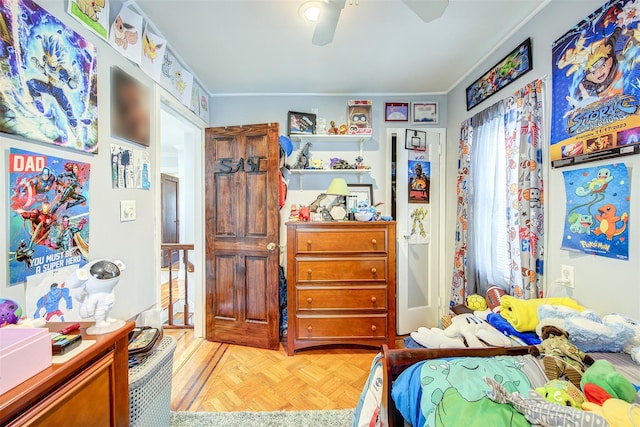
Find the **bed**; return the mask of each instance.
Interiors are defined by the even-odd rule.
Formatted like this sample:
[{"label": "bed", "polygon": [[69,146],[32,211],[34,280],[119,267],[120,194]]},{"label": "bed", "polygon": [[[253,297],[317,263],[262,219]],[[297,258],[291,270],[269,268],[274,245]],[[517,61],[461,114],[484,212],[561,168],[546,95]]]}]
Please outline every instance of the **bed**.
[{"label": "bed", "polygon": [[[529,354],[529,346],[498,348],[476,348],[454,349],[447,348],[435,349],[399,349],[391,350],[383,344],[380,361],[382,368],[382,394],[379,419],[385,425],[398,427],[406,425],[403,417],[392,397],[392,387],[402,372],[410,368],[419,362],[436,359],[461,358],[482,358],[509,359],[495,356],[515,356],[520,360],[527,358],[533,359]],[[613,363],[619,371],[626,375],[634,384],[640,384],[640,369],[631,360],[627,354],[613,353],[592,353],[594,359],[606,359]],[[640,402],[640,396],[635,401]],[[540,381],[537,377],[534,381]]]}]

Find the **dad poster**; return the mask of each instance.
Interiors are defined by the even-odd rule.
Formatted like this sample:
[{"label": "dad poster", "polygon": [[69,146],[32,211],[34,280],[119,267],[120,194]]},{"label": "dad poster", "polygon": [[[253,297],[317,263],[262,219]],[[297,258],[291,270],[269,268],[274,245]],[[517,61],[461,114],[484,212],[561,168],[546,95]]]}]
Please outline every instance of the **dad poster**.
[{"label": "dad poster", "polygon": [[617,163],[596,167],[567,171],[563,172],[566,192],[566,214],[562,249],[624,260],[628,260],[628,253],[630,234],[628,229],[630,209],[630,198],[629,173],[624,163]]},{"label": "dad poster", "polygon": [[640,19],[640,0],[610,0],[554,43],[552,53],[552,74],[553,78],[551,142],[550,156],[553,167],[560,167],[636,153],[640,153],[640,88],[638,84],[640,77],[640,69],[637,65],[637,58],[640,54],[640,43],[638,23]]},{"label": "dad poster", "polygon": [[89,255],[89,192],[90,164],[16,149],[11,149],[9,153],[9,193],[10,197],[8,266],[10,286],[21,283],[29,276],[54,270],[71,265],[82,265],[86,263]]}]

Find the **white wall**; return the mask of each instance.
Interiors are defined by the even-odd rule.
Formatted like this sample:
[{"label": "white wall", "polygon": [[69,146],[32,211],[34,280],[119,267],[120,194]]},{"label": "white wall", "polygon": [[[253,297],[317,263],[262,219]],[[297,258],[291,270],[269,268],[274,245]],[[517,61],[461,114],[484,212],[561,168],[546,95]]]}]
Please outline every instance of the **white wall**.
[{"label": "white wall", "polygon": [[[110,106],[110,66],[115,64],[150,87],[154,84],[139,68],[122,57],[103,41],[85,29],[65,13],[66,2],[58,1],[40,2],[51,13],[98,46],[99,155],[88,155],[75,151],[57,148],[51,144],[37,143],[0,134],[1,161],[0,166],[0,186],[2,193],[3,207],[0,211],[0,242],[5,247],[8,240],[6,228],[8,211],[7,169],[9,148],[18,148],[90,163],[91,169],[89,202],[90,210],[90,259],[107,258],[120,258],[127,266],[115,291],[116,300],[112,315],[118,318],[127,319],[154,304],[158,298],[158,273],[156,269],[156,260],[158,256],[159,238],[156,233],[157,211],[157,200],[154,186],[158,185],[156,151],[154,133],[158,115],[153,110],[151,115],[152,145],[149,149],[152,161],[150,175],[152,190],[117,190],[111,188],[110,143],[116,142],[126,146],[133,145],[111,139],[109,118]],[[9,287],[5,281],[7,277],[7,263],[3,261],[0,265],[0,297],[12,298],[24,304],[25,285]],[[137,221],[120,223],[120,203],[122,199],[135,200],[137,207]]]},{"label": "white wall", "polygon": [[[582,0],[584,1],[553,1],[519,30],[448,94],[448,115],[447,194],[455,195],[455,186],[460,124],[463,120],[498,101],[536,78],[548,77],[546,87],[550,94],[551,86],[551,46],[554,41],[600,6],[604,1]],[[565,293],[566,289],[553,282],[560,277],[560,264],[567,264],[575,267],[575,289],[568,294],[583,304],[604,314],[619,311],[640,320],[640,236],[637,231],[640,227],[640,201],[638,197],[632,198],[629,226],[630,232],[629,261],[623,261],[568,252],[560,249],[563,234],[565,211],[565,194],[561,168],[550,171],[545,187],[545,200],[548,206],[547,223],[548,245],[545,249],[546,255],[545,272],[550,288],[549,294]],[[528,37],[532,38],[534,68],[531,72],[473,110],[466,112],[465,88]],[[453,264],[456,202],[455,196],[447,199],[448,222],[446,226],[447,244],[446,249],[447,267],[451,272]],[[640,156],[629,156],[616,160],[625,163],[631,170],[631,194],[638,194],[637,187],[640,183]],[[545,139],[549,139],[549,126],[545,126]],[[611,161],[589,163],[585,166],[594,166]],[[550,111],[550,103],[546,101],[547,117]]]}]

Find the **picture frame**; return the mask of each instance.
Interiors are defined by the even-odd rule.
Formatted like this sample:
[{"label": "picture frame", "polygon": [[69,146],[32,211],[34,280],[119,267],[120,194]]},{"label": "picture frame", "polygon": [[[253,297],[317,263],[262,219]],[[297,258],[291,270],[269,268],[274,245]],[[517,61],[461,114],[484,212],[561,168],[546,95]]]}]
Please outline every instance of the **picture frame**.
[{"label": "picture frame", "polygon": [[373,184],[347,184],[348,187],[351,193],[349,197],[356,197],[358,203],[366,199],[369,200],[369,205],[373,206],[374,202],[373,201]]},{"label": "picture frame", "polygon": [[111,66],[111,110],[110,115],[111,129],[111,136],[118,139],[133,142],[146,147],[151,147],[151,124],[150,119],[151,89],[140,81],[116,66]]},{"label": "picture frame", "polygon": [[410,114],[409,103],[407,102],[385,102],[385,122],[408,122]]},{"label": "picture frame", "polygon": [[310,135],[316,133],[316,115],[311,113],[297,112],[293,111],[289,111],[287,117],[287,123],[288,135]]},{"label": "picture frame", "polygon": [[417,125],[434,124],[438,124],[439,120],[438,102],[413,102],[412,105],[412,124]]},{"label": "picture frame", "polygon": [[531,42],[531,38],[528,38],[479,78],[466,88],[466,102],[468,111],[484,101],[528,72],[533,68]]}]

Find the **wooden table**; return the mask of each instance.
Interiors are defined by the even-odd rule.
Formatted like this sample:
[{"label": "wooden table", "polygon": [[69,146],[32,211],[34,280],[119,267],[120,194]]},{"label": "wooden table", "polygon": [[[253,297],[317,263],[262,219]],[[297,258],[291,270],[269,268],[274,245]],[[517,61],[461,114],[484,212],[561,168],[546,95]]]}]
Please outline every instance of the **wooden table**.
[{"label": "wooden table", "polygon": [[[86,335],[86,328],[94,324],[91,322],[81,322],[81,332],[84,340],[95,340],[96,343],[83,351],[66,363],[53,365],[0,396],[0,425],[18,426],[23,425],[76,426],[129,426],[128,357],[128,334],[134,327],[134,322],[127,322],[125,326],[116,331],[102,335]],[[73,323],[48,323],[49,331],[56,331]]]}]

